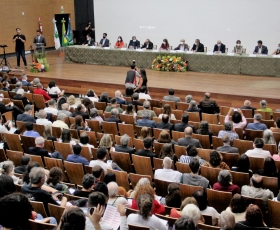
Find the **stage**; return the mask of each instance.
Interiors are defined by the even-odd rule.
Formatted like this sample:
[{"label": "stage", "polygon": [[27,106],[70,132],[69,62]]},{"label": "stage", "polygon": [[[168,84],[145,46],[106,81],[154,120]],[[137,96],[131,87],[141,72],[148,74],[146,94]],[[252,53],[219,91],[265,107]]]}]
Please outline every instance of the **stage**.
[{"label": "stage", "polygon": [[[268,103],[268,107],[275,109],[280,107],[279,88],[280,90],[280,78],[275,77],[240,75],[218,74],[204,73],[189,71],[185,73],[164,72],[154,71],[150,69],[146,69],[150,94],[153,99],[162,99],[162,96],[168,94],[167,89],[171,87],[175,89],[175,94],[183,100],[187,94],[192,94],[197,102],[203,98],[204,91],[212,93],[212,98],[217,100],[220,105],[241,107],[245,99],[249,99],[255,107],[259,107],[259,100],[266,99]],[[50,64],[50,72],[40,73],[32,73],[28,70],[22,69],[28,75],[30,80],[36,77],[40,78],[45,87],[51,79],[55,79],[57,84],[61,89],[65,89],[66,92],[80,94],[86,94],[88,89],[93,89],[99,95],[103,92],[109,93],[109,96],[114,96],[114,91],[118,89],[124,91],[124,84],[126,73],[129,69],[128,67],[97,65],[92,65],[73,63],[64,63],[64,57],[60,57],[58,51],[49,51],[47,54],[48,63]],[[16,57],[11,57],[7,59],[14,69],[16,65]],[[28,63],[31,63],[31,55],[26,56]],[[20,72],[11,73],[9,74],[20,75]]]}]

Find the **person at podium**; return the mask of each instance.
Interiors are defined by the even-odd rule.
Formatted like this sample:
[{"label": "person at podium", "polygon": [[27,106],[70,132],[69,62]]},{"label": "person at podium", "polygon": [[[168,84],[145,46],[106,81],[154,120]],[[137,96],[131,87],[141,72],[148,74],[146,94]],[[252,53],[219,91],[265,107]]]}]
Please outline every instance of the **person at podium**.
[{"label": "person at podium", "polygon": [[86,39],[86,41],[81,45],[88,46],[93,46],[94,44],[94,39],[92,39],[90,34],[87,34]]},{"label": "person at podium", "polygon": [[148,51],[148,49],[152,50],[153,48],[153,43],[148,39],[147,38],[144,44],[141,48],[142,49],[147,49]]},{"label": "person at podium", "polygon": [[200,44],[200,40],[198,39],[196,39],[194,45],[193,43],[192,51],[197,52],[204,52],[204,46],[201,42]]},{"label": "person at podium", "polygon": [[36,34],[37,33],[33,40],[33,43],[38,44],[38,43],[44,45],[42,46],[46,46],[46,40],[44,36],[42,34],[40,30],[37,30]]},{"label": "person at podium", "polygon": [[129,43],[128,48],[132,49],[136,49],[140,48],[140,41],[136,39],[136,36],[133,36]]},{"label": "person at podium", "polygon": [[124,47],[124,43],[122,38],[123,37],[119,36],[116,43],[115,44],[114,48],[123,48]]},{"label": "person at podium", "polygon": [[174,50],[188,51],[189,50],[189,46],[185,43],[185,39],[181,39],[180,42],[180,43]]}]

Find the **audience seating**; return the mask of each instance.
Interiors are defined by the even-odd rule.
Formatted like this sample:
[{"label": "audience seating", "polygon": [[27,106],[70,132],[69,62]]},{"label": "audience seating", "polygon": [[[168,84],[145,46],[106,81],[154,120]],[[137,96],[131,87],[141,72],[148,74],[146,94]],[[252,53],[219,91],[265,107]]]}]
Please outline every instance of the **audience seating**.
[{"label": "audience seating", "polygon": [[57,137],[57,139],[61,137],[62,131],[60,127],[58,127],[52,126],[52,134],[56,139]]},{"label": "audience seating", "polygon": [[[150,99],[152,100],[148,100],[150,101],[150,106],[152,110],[154,107],[160,107],[161,106],[161,102],[158,100]],[[138,110],[140,110],[139,108]]]},{"label": "audience seating", "polygon": [[177,142],[178,142],[178,139],[181,138],[185,138],[185,133],[183,132],[174,131],[173,129],[172,134],[172,139]]},{"label": "audience seating", "polygon": [[189,121],[198,122],[200,122],[200,116],[199,112],[184,112],[189,115]]},{"label": "audience seating", "polygon": [[258,205],[260,209],[261,209],[263,213],[266,213],[266,210],[264,206],[264,202],[263,199],[259,198],[254,198],[242,195],[242,196],[244,199],[247,206],[251,204],[253,204]]},{"label": "audience seating", "polygon": [[133,124],[131,125],[135,126],[134,116],[132,115],[124,114],[120,114],[120,120],[123,122],[125,122],[125,124]]},{"label": "audience seating", "polygon": [[176,162],[176,166],[177,170],[178,171],[182,173],[191,173],[191,168],[190,170],[189,164],[178,162]]},{"label": "audience seating", "polygon": [[[163,113],[163,108],[153,107],[153,111],[154,111],[157,117],[161,114]],[[156,122],[157,122],[157,121],[156,120]]]},{"label": "audience seating", "polygon": [[43,202],[39,202],[30,200],[30,202],[35,212],[39,213],[40,214],[45,218],[47,217],[47,215]]},{"label": "audience seating", "polygon": [[270,155],[277,154],[277,146],[274,144],[265,144],[262,149],[265,150],[266,150],[268,151],[272,154]]},{"label": "audience seating", "polygon": [[186,146],[184,146],[174,145],[175,150],[175,154],[178,159],[181,159],[179,158],[183,155],[186,155]]},{"label": "audience seating", "polygon": [[23,152],[23,149],[21,143],[19,139],[19,135],[17,134],[15,134],[5,133],[4,136],[8,146],[10,150],[16,151],[20,151]]},{"label": "audience seating", "polygon": [[45,164],[41,156],[33,155],[24,153],[26,154],[23,155],[29,156],[31,159],[31,161],[35,161],[40,164],[40,166],[44,168],[45,166]]},{"label": "audience seating", "polygon": [[85,146],[81,146],[82,148],[80,155],[85,158],[90,162],[92,160],[90,151],[91,149],[89,147]]},{"label": "audience seating", "polygon": [[184,102],[177,102],[177,109],[180,110],[185,111],[189,108],[189,104]]},{"label": "audience seating", "polygon": [[216,114],[212,114],[202,113],[202,121],[208,121],[209,124],[218,124],[218,118]]},{"label": "audience seating", "polygon": [[4,122],[6,122],[10,120],[11,122],[13,120],[13,116],[12,111],[8,111],[10,112],[7,112],[3,114],[2,115]]},{"label": "audience seating", "polygon": [[223,106],[218,107],[220,108],[220,114],[226,116],[228,114],[229,110],[231,107]]},{"label": "audience seating", "polygon": [[150,175],[152,179],[153,177],[153,170],[151,164],[151,158],[149,157],[137,156],[139,155],[132,154],[132,159],[135,171],[137,174],[148,175]]},{"label": "audience seating", "polygon": [[206,230],[213,230],[220,229],[220,227],[209,225],[204,224],[200,223],[198,223],[197,227],[199,228],[197,229]]},{"label": "audience seating", "polygon": [[69,155],[73,153],[72,147],[71,147],[70,143],[62,143],[55,141],[54,144],[55,150],[59,152],[63,157],[66,161],[68,155]]},{"label": "audience seating", "polygon": [[208,197],[209,206],[211,206],[213,207],[220,213],[226,209],[229,205],[231,201],[232,197],[232,193],[230,192],[225,192],[211,189],[207,189],[207,199]]},{"label": "audience seating", "polygon": [[205,135],[195,134],[193,132],[192,137],[199,140],[201,144],[201,146],[205,149],[210,149],[211,146],[210,145],[209,135]]},{"label": "audience seating", "polygon": [[222,158],[223,156],[223,161],[231,168],[232,166],[236,166],[237,164],[237,162],[240,156],[237,152],[237,154],[233,153],[229,153],[221,152]]},{"label": "audience seating", "polygon": [[158,214],[154,214],[161,219],[166,220],[168,223],[169,228],[172,228],[175,223],[177,220],[177,218],[173,218],[168,216]]},{"label": "audience seating", "polygon": [[113,161],[114,162],[122,169],[127,172],[130,173],[130,172],[134,172],[131,162],[131,157],[129,153],[115,152],[111,152],[111,157]]},{"label": "audience seating", "polygon": [[257,138],[262,138],[263,136],[263,131],[261,130],[253,130],[247,129],[245,130],[246,134],[246,140],[249,140],[254,141],[256,137]]},{"label": "audience seating", "polygon": [[162,148],[165,143],[154,142],[153,144],[155,152],[158,157],[160,156],[160,153]]},{"label": "audience seating", "polygon": [[239,152],[240,155],[244,153],[248,150],[253,149],[253,141],[242,140],[238,139],[234,139],[233,146],[237,148],[238,148]]},{"label": "audience seating", "polygon": [[117,182],[118,186],[120,186],[124,187],[126,191],[129,191],[130,189],[130,185],[128,181],[128,173],[125,171],[120,171],[108,169],[107,172],[111,172],[115,173],[116,177],[116,184]]},{"label": "audience seating", "polygon": [[179,184],[180,188],[180,192],[182,197],[182,200],[186,198],[187,197],[188,197],[192,196],[194,192],[198,190],[200,191],[204,191],[203,187],[199,186],[196,186],[184,184]]},{"label": "audience seating", "polygon": [[115,122],[110,122],[102,121],[102,125],[104,133],[111,134],[113,135],[113,139],[114,137],[114,136],[119,134],[118,131],[117,126]]},{"label": "audience seating", "polygon": [[263,168],[264,162],[264,158],[250,157],[249,156],[250,165],[250,169],[254,172],[252,173],[257,173],[257,171]]},{"label": "audience seating", "polygon": [[250,109],[241,109],[241,110],[243,114],[246,119],[248,118],[252,118],[254,114],[254,110]]},{"label": "audience seating", "polygon": [[128,230],[149,230],[150,228],[149,227],[145,227],[134,225],[128,224]]},{"label": "audience seating", "polygon": [[84,176],[84,172],[83,165],[80,163],[75,163],[64,161],[64,166],[66,170],[70,183],[73,183],[79,185],[81,184]]},{"label": "audience seating", "polygon": [[210,149],[207,149],[197,148],[198,156],[200,156],[200,157],[208,162],[210,158],[210,154],[213,150],[209,148]]},{"label": "audience seating", "polygon": [[21,135],[20,137],[23,144],[23,148],[25,153],[29,153],[28,152],[29,147],[33,147],[37,146],[35,144],[35,138],[33,137],[25,136]]},{"label": "audience seating", "polygon": [[201,176],[202,176],[206,177],[209,181],[210,185],[213,186],[213,184],[217,182],[217,180],[219,173],[222,170],[219,168],[213,168],[209,167],[201,166]]},{"label": "audience seating", "polygon": [[168,193],[167,189],[169,185],[170,184],[173,182],[169,182],[157,179],[154,179],[154,183],[156,191],[156,193],[158,196],[165,197]]},{"label": "audience seating", "polygon": [[[115,135],[115,144],[117,145],[121,145],[121,141],[120,143],[121,136]],[[129,147],[133,147],[133,140],[131,137],[130,140],[128,144]]]},{"label": "audience seating", "polygon": [[213,149],[217,149],[218,147],[223,146],[223,143],[222,138],[219,138],[215,136],[212,136],[212,139]]},{"label": "audience seating", "polygon": [[270,226],[277,228],[280,228],[280,217],[279,219],[280,213],[280,203],[276,201],[268,200],[268,208],[269,220]]},{"label": "audience seating", "polygon": [[165,104],[169,104],[171,106],[172,110],[175,110],[176,108],[176,102],[174,101],[168,101],[162,100],[161,103],[162,103],[162,107],[164,107]]},{"label": "audience seating", "polygon": [[6,150],[7,155],[8,159],[14,162],[15,167],[22,165],[21,164],[21,157],[23,156],[23,152],[21,151]]},{"label": "audience seating", "polygon": [[238,185],[240,188],[244,185],[249,185],[250,181],[249,173],[244,173],[232,171],[230,171],[231,175],[232,175],[232,179],[233,183],[234,184]]},{"label": "audience seating", "polygon": [[43,136],[44,131],[45,127],[46,126],[42,125],[34,123],[33,126],[33,130],[38,132],[40,135],[41,136]]},{"label": "audience seating", "polygon": [[0,149],[0,162],[6,161],[7,159],[7,157],[5,153],[4,149]]},{"label": "audience seating", "polygon": [[37,94],[33,94],[33,97],[35,105],[38,109],[42,109],[46,108],[46,103],[48,102],[45,102],[43,95]]},{"label": "audience seating", "polygon": [[133,142],[134,142],[135,150],[138,151],[140,149],[144,149],[144,144],[142,139],[134,139]]},{"label": "audience seating", "polygon": [[150,184],[152,184],[152,177],[149,175],[145,175],[130,173],[129,176],[129,180],[130,178],[132,188],[134,189],[136,185],[141,178],[148,178],[150,180]]},{"label": "audience seating", "polygon": [[271,118],[270,112],[260,111],[261,110],[257,110],[256,109],[255,114],[258,113],[262,115],[262,119],[266,120],[270,120]]},{"label": "audience seating", "polygon": [[50,215],[51,216],[55,218],[57,222],[58,223],[59,223],[64,212],[65,208],[66,207],[60,207],[62,206],[55,205],[48,203],[48,208]]},{"label": "audience seating", "polygon": [[[178,119],[181,123],[181,119],[184,112],[181,110],[172,110],[172,112],[174,115],[177,121]],[[171,119],[170,121],[172,121]]]},{"label": "audience seating", "polygon": [[17,120],[16,122],[16,126],[20,134],[23,134],[26,130],[26,122],[19,121]]},{"label": "audience seating", "polygon": [[134,138],[135,134],[134,133],[134,126],[131,124],[120,124],[122,123],[118,124],[119,132],[121,136],[125,134],[126,134],[132,138]]},{"label": "audience seating", "polygon": [[278,193],[279,193],[278,182],[278,178],[276,177],[269,177],[263,176],[263,186],[261,187],[268,189],[273,192],[275,197],[277,197]]},{"label": "audience seating", "polygon": [[218,136],[219,132],[219,131],[224,130],[224,126],[222,125],[213,124],[209,124],[209,128],[214,134],[214,136]]},{"label": "audience seating", "polygon": [[34,230],[52,230],[56,228],[56,225],[52,224],[39,222],[34,220],[29,219],[28,222],[28,228]]},{"label": "audience seating", "polygon": [[49,153],[53,153],[55,150],[53,145],[53,141],[51,140],[45,140],[44,150],[45,148]]},{"label": "audience seating", "polygon": [[69,181],[68,177],[66,173],[64,165],[62,159],[48,158],[44,158],[45,164],[47,169],[49,170],[54,167],[58,167],[62,170],[64,175],[63,176],[63,180],[65,181]]}]

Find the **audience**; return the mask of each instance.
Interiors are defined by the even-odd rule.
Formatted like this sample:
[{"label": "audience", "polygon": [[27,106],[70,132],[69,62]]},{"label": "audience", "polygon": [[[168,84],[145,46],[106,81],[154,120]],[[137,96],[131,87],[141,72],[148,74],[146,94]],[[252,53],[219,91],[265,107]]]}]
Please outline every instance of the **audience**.
[{"label": "audience", "polygon": [[83,198],[88,198],[89,196],[93,191],[95,184],[95,180],[94,176],[90,174],[85,174],[82,181],[82,189],[76,189],[73,193],[74,196],[85,197]]},{"label": "audience", "polygon": [[102,167],[104,171],[105,174],[107,174],[107,169],[112,169],[112,164],[110,164],[109,162],[107,163],[104,162],[107,160],[106,158],[108,151],[106,148],[102,148],[102,147],[97,150],[97,160],[94,160],[90,161],[90,162],[89,166],[92,167],[96,165],[98,165]]},{"label": "audience", "polygon": [[246,204],[244,199],[240,194],[234,194],[232,198],[229,207],[227,207],[226,211],[230,212],[234,215],[235,219],[235,222],[244,221],[245,219]]},{"label": "audience", "polygon": [[56,137],[52,135],[52,127],[51,125],[47,125],[45,126],[44,127],[43,138],[46,140],[50,140],[54,142],[55,141],[57,141],[57,138]]},{"label": "audience", "polygon": [[255,138],[255,141],[254,139],[253,145],[254,149],[250,150],[248,150],[244,153],[249,157],[255,157],[262,158],[271,157],[271,155],[269,151],[265,150],[262,149],[264,145],[264,143],[263,139],[259,138]]},{"label": "audience", "polygon": [[191,100],[193,100],[193,96],[191,95],[187,95],[185,98],[186,103],[190,103]]},{"label": "audience", "polygon": [[221,212],[219,219],[219,225],[222,230],[235,230],[235,224],[236,224],[234,215],[230,212],[226,211],[222,211],[224,212]]},{"label": "audience", "polygon": [[198,148],[202,148],[202,147],[199,140],[194,138],[192,138],[193,130],[191,127],[186,127],[184,131],[185,135],[185,138],[179,138],[178,141],[178,145],[183,146],[193,145],[197,147]]},{"label": "audience", "polygon": [[197,107],[197,104],[195,100],[191,100],[189,103],[189,108],[185,111],[188,112],[201,112],[201,109]]},{"label": "audience", "polygon": [[213,185],[213,189],[215,190],[227,192],[231,192],[233,195],[237,193],[240,193],[240,187],[232,183],[232,176],[229,170],[221,170],[219,173],[218,178],[218,182],[217,182]]},{"label": "audience", "polygon": [[77,107],[76,103],[76,99],[74,95],[70,95],[67,99],[67,103],[69,106],[69,110],[71,108],[76,109]]},{"label": "audience", "polygon": [[181,123],[178,123],[174,125],[174,131],[183,132],[184,132],[185,128],[187,127],[191,127],[193,129],[193,133],[196,133],[195,127],[192,125],[188,123],[189,119],[189,115],[185,113],[184,112],[181,119]]},{"label": "audience", "polygon": [[220,130],[218,134],[218,138],[220,138],[224,136],[226,133],[230,138],[230,142],[233,143],[234,139],[239,139],[239,138],[238,134],[234,131],[233,130],[233,122],[232,122],[229,121],[225,122],[224,126],[225,130]]},{"label": "audience", "polygon": [[165,113],[162,117],[162,122],[158,122],[155,124],[155,128],[161,129],[165,129],[170,131],[170,133],[173,129],[173,126],[175,126],[171,123],[169,123],[169,116],[166,114]]},{"label": "audience", "polygon": [[[151,120],[151,112],[148,110],[143,110],[141,114],[143,116],[142,119],[138,119],[136,123],[138,127],[139,126],[143,126],[153,128],[155,128],[156,124],[157,123],[153,120]],[[140,112],[139,110],[138,112]]]},{"label": "audience", "polygon": [[61,139],[58,141],[61,141],[63,143],[69,143],[71,145],[76,145],[76,142],[73,138],[72,140],[72,136],[70,130],[66,129],[64,129],[61,134]]},{"label": "audience", "polygon": [[182,175],[181,173],[172,169],[172,161],[169,157],[165,157],[163,160],[163,169],[156,169],[154,175],[154,179],[156,179],[171,182],[175,182],[179,183]]},{"label": "audience", "polygon": [[119,118],[119,112],[117,108],[115,108],[111,110],[111,115],[110,117],[105,119],[106,122],[115,122],[117,125],[118,128],[118,123],[122,123],[120,119]]},{"label": "audience", "polygon": [[193,221],[190,217],[186,216],[187,217],[181,217],[178,219],[177,220],[174,225],[175,226],[175,230],[195,230],[197,229]]},{"label": "audience", "polygon": [[220,153],[216,151],[211,151],[210,154],[210,158],[209,163],[207,162],[203,165],[207,167],[218,168],[223,169],[230,170],[229,166],[224,162],[222,161],[222,157]]},{"label": "audience", "polygon": [[109,182],[107,185],[109,194],[109,198],[107,203],[114,206],[118,206],[118,204],[124,205],[125,207],[129,208],[131,205],[127,199],[121,196],[118,196],[118,189],[119,187],[117,183],[115,182]]},{"label": "audience", "polygon": [[64,113],[60,113],[57,117],[57,120],[52,123],[53,128],[54,127],[58,127],[62,129],[62,130],[65,129],[69,129],[68,125],[65,123],[66,117],[68,120],[68,118]]},{"label": "audience", "polygon": [[0,171],[2,175],[6,175],[10,176],[13,180],[14,184],[20,184],[21,182],[21,180],[17,177],[14,175],[14,162],[10,160],[9,160],[2,162],[2,167]]},{"label": "audience", "polygon": [[197,134],[204,135],[208,135],[209,137],[210,146],[212,143],[212,136],[215,134],[210,130],[208,121],[201,121],[199,127],[198,131],[197,129]]},{"label": "audience", "polygon": [[139,99],[145,99],[147,102],[147,100],[151,100],[152,98],[151,97],[147,92],[147,86],[141,86],[139,90]]},{"label": "audience", "polygon": [[76,207],[71,207],[71,209],[68,209],[66,210],[61,218],[61,220],[59,228],[61,230],[68,230],[70,229],[74,230],[85,229],[86,218],[84,212],[80,208]]},{"label": "audience", "polygon": [[245,173],[249,173],[249,178],[250,176],[250,179],[253,174],[252,170],[250,170],[250,164],[249,157],[245,154],[241,154],[237,162],[237,165],[232,167],[231,170],[233,171]]},{"label": "audience", "polygon": [[48,86],[47,91],[49,94],[50,95],[52,95],[52,97],[56,98],[61,96],[64,95],[64,90],[61,91],[56,85],[56,82],[53,80],[49,82]]},{"label": "audience", "polygon": [[125,135],[121,136],[120,141],[120,145],[116,145],[115,147],[115,151],[118,152],[122,152],[126,153],[133,154],[135,153],[135,149],[131,147],[128,146],[129,143],[131,139],[132,138],[127,135],[127,134],[123,134]]},{"label": "audience", "polygon": [[231,153],[239,153],[239,152],[238,148],[234,147],[231,147],[231,141],[230,136],[226,133],[222,136],[223,146],[218,147],[216,150],[220,152]]},{"label": "audience", "polygon": [[89,165],[89,161],[85,158],[80,155],[81,151],[82,151],[82,147],[78,144],[77,144],[73,146],[73,154],[68,155],[66,161],[72,162],[75,163],[80,163],[84,165]]},{"label": "audience", "polygon": [[[43,96],[44,97],[44,101],[46,102],[50,100],[51,100],[51,98],[48,93],[44,90],[42,85],[43,84],[39,83],[37,84],[36,85],[36,89],[34,89],[34,94],[38,94]],[[35,78],[33,82],[34,82],[35,85]]]},{"label": "audience", "polygon": [[147,110],[148,112],[149,110],[150,118],[150,119],[154,119],[152,118],[157,117],[154,111],[152,110],[150,110],[150,102],[146,100],[143,104],[144,110],[138,110],[137,112],[137,116],[144,116],[143,112]]},{"label": "audience", "polygon": [[182,217],[188,217],[192,219],[195,225],[196,227],[199,222],[200,222],[202,215],[202,214],[198,207],[194,204],[188,204],[183,208],[182,213]]},{"label": "audience", "polygon": [[75,115],[75,122],[70,125],[70,129],[74,129],[78,131],[79,132],[80,130],[84,130],[88,131],[89,129],[87,121],[84,121],[82,116],[81,115],[77,115],[76,117]]},{"label": "audience", "polygon": [[21,174],[25,173],[27,171],[27,167],[31,160],[32,159],[28,156],[24,155],[21,158],[21,166],[19,166],[15,167],[14,172],[14,173]]},{"label": "audience", "polygon": [[165,104],[163,107],[163,111],[159,116],[159,118],[162,118],[164,114],[168,115],[171,121],[172,120],[176,120],[176,118],[172,112],[172,109],[170,105],[169,104]]},{"label": "audience", "polygon": [[25,125],[26,129],[26,130],[23,134],[23,136],[27,136],[36,138],[40,136],[41,135],[37,132],[33,130],[33,123],[28,121],[28,123],[27,121]]},{"label": "audience", "polygon": [[[278,178],[278,185],[280,185],[280,176],[277,169],[274,159],[270,157],[266,157],[264,162],[263,169],[259,169],[257,173],[262,176],[270,177],[274,177]],[[278,186],[279,187],[280,189],[280,186]]]},{"label": "audience", "polygon": [[258,113],[257,112],[254,116],[254,123],[250,123],[247,125],[247,129],[256,130],[266,130],[267,128],[267,126],[263,123],[261,123],[262,117],[262,115]]},{"label": "audience", "polygon": [[188,154],[184,155],[181,155],[181,156],[179,160],[182,164],[183,163],[189,164],[190,163],[192,159],[198,159],[200,165],[202,165],[206,163],[206,161],[202,159],[198,156],[198,152],[196,146],[192,145],[188,145],[186,149],[186,153]]},{"label": "audience", "polygon": [[116,98],[112,98],[110,101],[111,105],[107,105],[106,109],[105,107],[105,112],[111,112],[112,109],[117,109],[120,115],[121,114],[124,112],[122,108],[119,107],[117,102]]},{"label": "audience", "polygon": [[28,101],[28,100],[24,95],[24,91],[23,89],[19,89],[16,91],[16,95],[13,96],[13,99],[16,100],[21,100],[23,104],[23,106],[25,106],[31,104],[32,104],[32,103]]},{"label": "audience", "polygon": [[225,118],[225,123],[230,121],[229,118],[231,115],[232,117],[232,123],[233,121],[232,127],[232,131],[236,128],[244,128],[246,126],[247,122],[247,121],[241,110],[239,109],[230,108],[226,117]]},{"label": "audience", "polygon": [[132,97],[132,101],[129,101],[128,104],[130,104],[134,105],[136,112],[138,111],[138,106],[143,106],[143,103],[139,101],[139,95],[136,91],[135,93],[133,93]]},{"label": "audience", "polygon": [[29,122],[36,123],[36,121],[32,115],[32,106],[30,105],[25,105],[24,109],[24,113],[23,114],[19,114],[17,117],[17,120],[20,121],[25,122]]},{"label": "audience", "polygon": [[61,106],[61,110],[58,110],[57,115],[61,114],[62,113],[66,115],[68,117],[72,117],[72,114],[69,110],[69,104],[67,103],[63,103]]},{"label": "audience", "polygon": [[270,112],[271,118],[273,115],[273,110],[272,109],[267,107],[267,102],[265,100],[261,100],[260,103],[261,108],[256,110],[256,111],[269,112]]},{"label": "audience", "polygon": [[36,121],[36,124],[41,125],[45,125],[43,126],[48,125],[52,125],[52,122],[47,119],[47,112],[45,110],[41,109],[42,110],[38,110],[40,111],[36,114],[38,118]]},{"label": "audience", "polygon": [[166,194],[165,198],[161,198],[160,203],[164,205],[169,207],[180,208],[180,207],[182,203],[182,198],[180,192],[179,184],[177,183],[171,183],[168,185],[167,192],[167,196]]},{"label": "audience", "polygon": [[51,100],[49,100],[48,103],[48,108],[47,106],[44,110],[46,111],[46,113],[54,114],[52,115],[57,115],[58,113],[58,111],[56,107],[57,105],[55,100],[53,99]]},{"label": "audience", "polygon": [[7,195],[14,193],[16,190],[16,188],[12,177],[8,175],[3,174],[1,175],[0,176],[0,198],[1,198]]},{"label": "audience", "polygon": [[96,108],[92,108],[90,111],[90,120],[95,120],[99,121],[99,125],[101,125],[101,124],[103,120],[103,119],[99,114],[97,109]]},{"label": "audience", "polygon": [[82,116],[84,122],[86,119],[89,119],[89,114],[88,116],[87,110],[84,104],[78,104],[76,110],[72,115],[72,117],[74,117],[79,116],[77,115]]},{"label": "audience", "polygon": [[177,157],[174,153],[173,146],[172,144],[165,143],[162,148],[159,156],[160,159],[165,159],[163,158],[168,157],[176,163],[178,161]]},{"label": "audience", "polygon": [[[180,210],[179,212],[178,208],[172,208],[170,211],[170,217],[175,218],[180,218],[182,215],[182,211],[186,205],[191,204],[193,204],[197,206],[198,208],[198,204],[195,198],[191,196],[190,197],[186,197],[181,203],[180,208],[179,206]],[[203,219],[202,217],[201,219]]]},{"label": "audience", "polygon": [[[108,172],[104,177],[104,171],[103,173],[104,181],[107,185],[108,184],[111,182],[116,182],[116,176],[114,172]],[[120,186],[118,186],[118,196],[122,196],[126,198],[130,197],[130,195],[132,191],[133,190],[130,190],[127,192],[124,187]],[[93,167],[97,167],[99,166],[95,166]],[[94,175],[95,177],[97,176],[95,175]]]},{"label": "audience", "polygon": [[51,168],[49,173],[48,178],[46,182],[47,185],[63,193],[69,193],[68,188],[69,187],[65,184],[60,182],[63,180],[63,172],[61,168],[57,167],[52,167],[54,168]]},{"label": "audience", "polygon": [[144,145],[144,149],[140,149],[135,153],[140,156],[151,157],[152,160],[152,157],[156,157],[156,154],[155,153],[151,151],[152,143],[153,142],[152,138],[145,138],[143,141]]},{"label": "audience", "polygon": [[175,89],[170,88],[168,91],[169,95],[168,96],[164,96],[163,99],[165,101],[171,101],[180,102],[181,101],[179,97],[174,96],[175,91],[173,90]]}]

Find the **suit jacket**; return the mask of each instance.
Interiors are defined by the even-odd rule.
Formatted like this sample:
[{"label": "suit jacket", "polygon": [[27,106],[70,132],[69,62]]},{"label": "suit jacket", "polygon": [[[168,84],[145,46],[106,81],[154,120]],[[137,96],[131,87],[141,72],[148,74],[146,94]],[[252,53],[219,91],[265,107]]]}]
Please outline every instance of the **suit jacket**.
[{"label": "suit jacket", "polygon": [[221,146],[216,149],[216,150],[221,152],[230,153],[239,153],[239,152],[238,148],[229,146]]},{"label": "suit jacket", "polygon": [[165,96],[164,95],[163,100],[167,101],[171,101],[180,102],[181,101],[180,98],[173,95],[167,95],[169,96]]},{"label": "suit jacket", "polygon": [[[220,50],[221,53],[225,53],[226,46],[225,45],[221,43]],[[218,46],[219,45],[215,44],[213,52],[219,51],[218,50]]]},{"label": "suit jacket", "polygon": [[99,44],[101,44],[103,48],[104,47],[109,47],[109,39],[105,38],[105,42],[103,46],[103,41],[104,39],[103,38],[101,39]]},{"label": "suit jacket", "polygon": [[28,104],[33,104],[29,102],[27,98],[22,95],[18,94],[17,94],[15,95],[14,95],[13,99],[16,100],[21,100],[23,103],[24,107]]},{"label": "suit jacket", "polygon": [[141,119],[137,120],[137,126],[144,126],[148,127],[155,128],[156,124],[157,123],[153,120],[145,119]]},{"label": "suit jacket", "polygon": [[42,148],[38,147],[29,147],[28,150],[28,154],[40,156],[42,157],[42,161],[44,162],[44,157],[52,157],[50,156],[49,156],[48,151]]},{"label": "suit jacket", "polygon": [[144,48],[149,49],[153,49],[153,44],[151,41],[148,45],[148,47],[146,43],[144,43],[144,44],[141,48],[141,49]]},{"label": "suit jacket", "polygon": [[[189,48],[187,44],[182,45],[184,46],[184,51],[187,50],[189,50]],[[181,44],[180,44],[173,50],[181,50]]]},{"label": "suit jacket", "polygon": [[[199,43],[198,47],[197,52],[204,52],[204,45],[201,43]],[[196,46],[194,43],[193,46],[191,50],[194,51],[196,50]]]},{"label": "suit jacket", "polygon": [[136,154],[140,156],[151,157],[156,157],[156,154],[148,150],[143,149],[139,149]]},{"label": "suit jacket", "polygon": [[134,41],[132,40],[131,39],[128,45],[128,49],[130,46],[133,46],[134,49],[140,48],[140,41],[136,40],[136,42],[132,42]]},{"label": "suit jacket", "polygon": [[201,112],[206,113],[214,114],[215,112],[219,112],[219,108],[215,100],[213,100],[209,98],[204,98],[204,99],[200,101],[199,106],[201,108]]},{"label": "suit jacket", "polygon": [[84,121],[87,119],[89,119],[89,115],[87,113],[83,112],[74,112],[72,115],[72,117],[76,117],[77,115],[81,115],[82,116]]},{"label": "suit jacket", "polygon": [[191,127],[193,129],[193,133],[196,133],[196,131],[194,126],[187,123],[181,122],[182,123],[178,123],[174,125],[174,131],[183,132],[184,132],[184,131],[186,127]]},{"label": "suit jacket", "polygon": [[22,85],[25,86],[31,86],[31,83],[27,81],[22,81]]},{"label": "suit jacket", "polygon": [[[262,49],[261,54],[268,54],[268,50],[266,46],[262,46]],[[258,53],[259,48],[260,47],[256,46],[254,52],[254,53]]]},{"label": "suit jacket", "polygon": [[31,122],[36,123],[36,121],[33,116],[23,113],[24,114],[20,114],[17,116],[17,120],[19,121],[26,122]]},{"label": "suit jacket", "polygon": [[135,153],[135,149],[128,146],[118,145],[115,146],[115,151],[118,152],[122,152],[126,153],[133,154]]},{"label": "suit jacket", "polygon": [[121,123],[121,120],[118,118],[112,115],[108,118],[104,120],[107,122],[112,122]]},{"label": "suit jacket", "polygon": [[179,138],[177,143],[179,144],[177,145],[184,146],[193,145],[197,147],[198,148],[202,148],[202,147],[199,140],[198,140],[194,138],[189,137],[185,138]]},{"label": "suit jacket", "polygon": [[42,35],[41,34],[39,39],[38,41],[38,36],[35,36],[33,40],[33,43],[43,43],[45,47],[46,45],[46,40],[44,36]]},{"label": "suit jacket", "polygon": [[93,46],[94,44],[94,39],[90,38],[92,39],[88,41],[87,39],[83,44],[87,45],[86,44],[89,46]]},{"label": "suit jacket", "polygon": [[155,128],[161,129],[172,130],[173,130],[173,124],[169,123],[167,123],[159,122],[155,124]]}]

